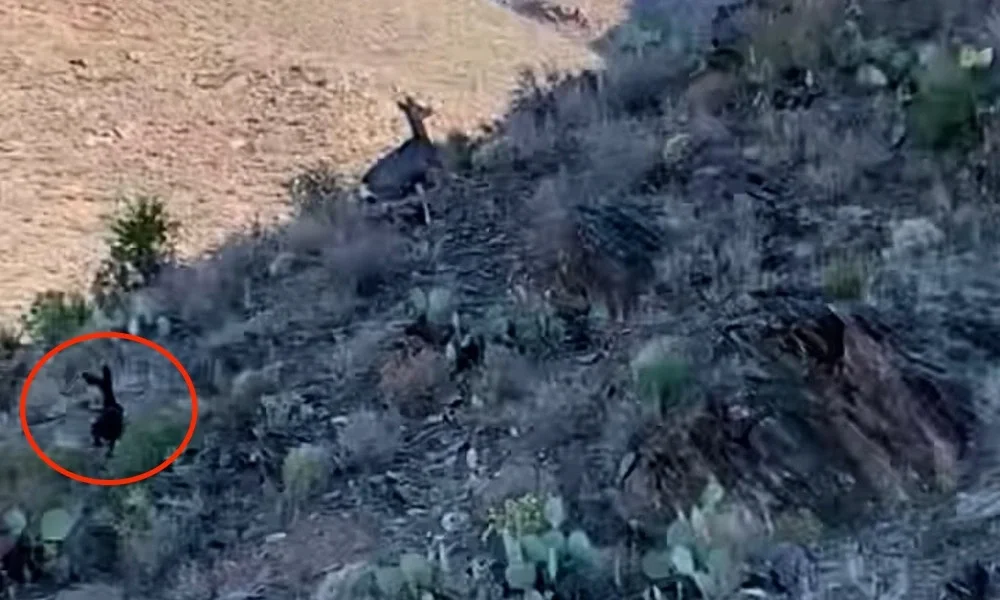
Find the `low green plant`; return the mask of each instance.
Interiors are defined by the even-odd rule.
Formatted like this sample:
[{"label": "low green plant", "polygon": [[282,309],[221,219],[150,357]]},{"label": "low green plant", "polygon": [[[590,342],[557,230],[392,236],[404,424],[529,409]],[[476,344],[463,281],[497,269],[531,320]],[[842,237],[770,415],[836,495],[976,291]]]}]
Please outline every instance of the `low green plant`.
[{"label": "low green plant", "polygon": [[162,200],[156,197],[142,195],[130,200],[126,199],[122,208],[111,217],[109,227],[110,233],[107,239],[109,255],[102,263],[92,285],[92,291],[99,305],[103,307],[113,301],[119,301],[122,294],[149,285],[167,264],[174,260],[180,223],[170,217]]},{"label": "low green plant", "polygon": [[143,473],[158,466],[176,450],[184,439],[188,425],[187,420],[178,414],[169,414],[164,411],[159,413],[155,417],[149,416],[126,424],[127,432],[116,445],[114,454],[109,464],[109,469],[118,477],[129,477]]},{"label": "low green plant", "polygon": [[329,470],[330,453],[324,448],[311,444],[303,444],[287,452],[282,465],[282,480],[284,487],[284,499],[288,507],[294,511],[303,502],[315,493],[324,489],[329,479]]},{"label": "low green plant", "polygon": [[861,298],[864,294],[867,275],[866,265],[861,259],[838,259],[831,262],[823,271],[823,289],[826,295],[834,299],[845,300],[856,300]]},{"label": "low green plant", "polygon": [[586,533],[578,529],[566,534],[562,531],[565,520],[565,510],[561,498],[551,495],[544,504],[543,514],[549,530],[539,533],[521,534],[507,527],[500,531],[505,553],[506,565],[504,573],[507,585],[531,598],[550,598],[555,595],[561,576],[578,571],[592,574],[602,567],[602,555],[591,543]]},{"label": "low green plant", "polygon": [[49,346],[57,344],[77,334],[90,318],[92,310],[90,305],[81,294],[50,290],[37,294],[29,309],[21,318],[24,329],[33,340]]},{"label": "low green plant", "polygon": [[661,418],[666,418],[671,410],[684,404],[691,390],[692,374],[688,361],[679,354],[672,351],[669,344],[664,340],[654,340],[643,348],[632,362],[633,373],[641,400]]},{"label": "low green plant", "polygon": [[713,478],[706,487],[698,504],[691,508],[689,515],[680,512],[677,518],[669,527],[665,537],[659,544],[642,555],[640,564],[642,572],[649,580],[654,588],[679,575],[692,579],[706,600],[723,597],[739,585],[738,561],[742,558],[739,544],[726,533],[731,533],[724,524],[731,519],[723,507],[724,489]]}]

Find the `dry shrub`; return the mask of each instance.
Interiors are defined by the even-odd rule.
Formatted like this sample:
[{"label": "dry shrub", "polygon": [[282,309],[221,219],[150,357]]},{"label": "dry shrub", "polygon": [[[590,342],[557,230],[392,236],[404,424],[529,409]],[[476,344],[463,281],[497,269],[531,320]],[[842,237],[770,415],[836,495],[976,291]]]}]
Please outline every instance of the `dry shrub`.
[{"label": "dry shrub", "polygon": [[170,269],[161,276],[156,286],[148,291],[160,304],[172,310],[190,327],[196,330],[211,330],[234,314],[244,314],[248,309],[248,294],[252,280],[265,272],[273,253],[260,237],[246,236],[241,239],[235,238],[223,245],[219,250],[193,266],[184,266]]},{"label": "dry shrub", "polygon": [[817,70],[828,62],[836,28],[842,18],[845,5],[842,0],[796,0],[781,6],[789,9],[780,8],[776,11],[765,9],[758,9],[751,18],[751,46],[758,62],[765,62],[778,71],[793,66]]},{"label": "dry shrub", "polygon": [[[665,60],[663,55],[638,58],[622,58],[621,64],[602,72],[587,71],[565,77],[550,73],[543,83],[530,71],[524,73],[511,113],[504,120],[502,136],[482,145],[472,160],[480,167],[507,168],[539,175],[558,172],[562,167],[584,173],[595,165],[611,173],[616,165],[641,170],[642,159],[633,165],[626,158],[636,156],[636,150],[650,144],[649,135],[655,134],[656,119],[643,123],[640,118],[653,117],[662,112],[664,98],[686,77],[678,61]],[[610,145],[620,147],[626,155],[601,151]],[[613,160],[613,165],[605,165],[602,158]]]},{"label": "dry shrub", "polygon": [[355,412],[347,417],[347,421],[338,434],[338,441],[342,451],[343,465],[348,468],[376,469],[390,462],[394,456],[401,441],[401,420],[398,414],[392,410],[379,412],[366,408]]},{"label": "dry shrub", "polygon": [[280,377],[283,363],[276,362],[259,369],[248,369],[236,375],[224,390],[224,394],[212,409],[212,413],[216,418],[217,426],[233,430],[243,430],[253,425],[257,418],[261,407],[261,399],[265,396],[280,391]]},{"label": "dry shrub", "polygon": [[805,179],[826,199],[838,199],[849,193],[866,171],[881,164],[890,158],[888,147],[869,132],[857,130],[837,134],[833,132],[828,137],[819,131],[809,136],[806,148],[806,158],[809,162],[805,171]]},{"label": "dry shrub", "polygon": [[609,113],[620,115],[641,115],[659,112],[664,101],[673,90],[678,90],[687,79],[687,73],[690,65],[670,49],[656,47],[640,54],[628,54],[615,57],[610,67],[601,76],[601,103]]},{"label": "dry shrub", "polygon": [[531,382],[535,380],[537,376],[532,364],[522,356],[501,346],[491,348],[486,356],[484,377],[477,382],[477,394],[490,406],[502,406],[511,402],[517,402],[528,396],[531,391]]},{"label": "dry shrub", "polygon": [[246,549],[227,552],[225,556],[208,564],[199,560],[192,560],[184,563],[172,573],[165,594],[166,600],[201,600],[209,595],[227,598],[247,598],[259,596],[275,578],[274,570],[263,557],[263,549],[258,546],[252,550]]},{"label": "dry shrub", "polygon": [[[171,574],[166,600],[202,600],[208,597],[233,600],[270,597],[271,588],[279,588],[295,593],[297,597],[308,597],[304,590],[311,588],[319,576],[337,566],[367,555],[374,543],[367,530],[356,521],[318,513],[301,520],[289,528],[284,537],[261,544],[252,542],[229,548],[217,559],[210,561],[203,560],[186,562]],[[332,599],[342,596],[321,596]]]},{"label": "dry shrub", "polygon": [[299,257],[309,257],[320,262],[341,286],[363,297],[369,296],[397,273],[405,255],[403,239],[396,232],[367,222],[359,212],[346,207],[336,213],[310,217],[303,217],[289,226],[282,237],[281,243],[284,249]]},{"label": "dry shrub", "polygon": [[123,561],[122,567],[128,586],[141,588],[154,578],[161,576],[177,560],[185,555],[189,549],[196,546],[201,533],[202,499],[197,496],[186,498],[161,498],[153,505],[151,493],[147,490],[141,494],[129,494],[130,498],[124,501],[118,511],[128,510],[128,516],[124,519],[120,513],[116,526],[119,532]]},{"label": "dry shrub", "polygon": [[282,480],[284,491],[283,502],[290,516],[295,514],[304,504],[316,494],[324,491],[329,482],[331,467],[331,454],[328,448],[322,446],[310,444],[302,444],[290,450],[285,457],[282,464]]},{"label": "dry shrub", "polygon": [[560,176],[541,182],[534,199],[534,215],[528,234],[529,259],[536,281],[557,296],[566,299],[581,298],[580,308],[587,309],[597,302],[603,303],[612,317],[627,317],[643,287],[655,276],[654,260],[665,245],[654,208],[634,199],[618,197],[613,201],[597,199],[587,202],[588,196],[580,196],[587,188],[578,179]]},{"label": "dry shrub", "polygon": [[866,173],[878,168],[892,157],[888,144],[864,124],[839,126],[818,113],[807,111],[767,111],[760,116],[758,123],[763,138],[761,160],[768,167],[786,167],[801,164],[804,180],[825,200],[837,199],[852,191]]},{"label": "dry shrub", "polygon": [[610,120],[596,120],[581,128],[578,134],[582,160],[572,182],[572,196],[592,196],[623,191],[633,186],[659,163],[662,140],[655,128],[655,123],[633,118]]},{"label": "dry shrub", "polygon": [[433,413],[439,405],[435,394],[439,394],[448,380],[448,366],[445,357],[429,348],[421,348],[414,352],[404,350],[393,355],[380,369],[379,389],[398,409],[404,417],[422,417]]}]

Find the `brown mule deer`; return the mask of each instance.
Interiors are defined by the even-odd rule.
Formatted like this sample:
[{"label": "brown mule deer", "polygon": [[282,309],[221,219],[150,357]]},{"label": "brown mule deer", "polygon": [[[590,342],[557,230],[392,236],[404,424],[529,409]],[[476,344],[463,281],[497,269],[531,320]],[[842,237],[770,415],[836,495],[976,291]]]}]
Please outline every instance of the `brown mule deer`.
[{"label": "brown mule deer", "polygon": [[[374,165],[363,175],[359,192],[361,198],[368,201],[383,201],[402,200],[415,193],[422,196],[425,189],[430,186],[432,173],[443,165],[439,148],[430,139],[423,121],[434,114],[430,107],[419,104],[408,95],[402,102],[396,104],[404,114],[411,130],[411,137],[392,151],[378,159]],[[421,200],[425,224],[430,222],[429,208],[425,200]]]}]

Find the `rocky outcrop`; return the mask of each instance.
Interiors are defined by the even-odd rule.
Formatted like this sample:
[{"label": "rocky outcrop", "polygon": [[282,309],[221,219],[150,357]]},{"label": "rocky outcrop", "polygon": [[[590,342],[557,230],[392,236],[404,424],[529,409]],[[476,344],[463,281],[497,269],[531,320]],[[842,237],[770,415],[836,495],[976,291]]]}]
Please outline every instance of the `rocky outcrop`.
[{"label": "rocky outcrop", "polygon": [[944,370],[919,358],[919,350],[908,346],[904,335],[859,312],[839,312],[815,300],[772,295],[755,299],[753,313],[722,330],[717,351],[739,354],[744,383],[741,391],[725,395],[709,393],[705,404],[685,418],[650,427],[644,434],[638,465],[625,485],[634,495],[656,499],[662,505],[693,503],[710,473],[751,498],[761,499],[774,512],[806,507],[827,524],[841,524],[875,506],[918,500],[936,492],[953,491],[960,477],[960,466],[970,447],[976,425],[971,392],[950,379]]}]

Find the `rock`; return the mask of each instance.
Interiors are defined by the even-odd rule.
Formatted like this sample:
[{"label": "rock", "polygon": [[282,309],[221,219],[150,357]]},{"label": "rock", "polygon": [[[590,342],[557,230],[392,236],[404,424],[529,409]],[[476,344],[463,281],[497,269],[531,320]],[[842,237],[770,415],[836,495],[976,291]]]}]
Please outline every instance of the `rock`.
[{"label": "rock", "polygon": [[941,229],[928,219],[923,217],[906,219],[893,223],[891,231],[892,247],[882,252],[885,258],[911,256],[917,256],[923,254],[942,243],[945,237]]},{"label": "rock", "polygon": [[881,69],[871,64],[864,64],[859,67],[856,74],[856,79],[859,84],[865,87],[872,88],[883,88],[889,85],[889,79]]},{"label": "rock", "polygon": [[692,142],[692,136],[685,133],[677,133],[670,137],[665,143],[661,152],[661,157],[665,165],[669,167],[677,165],[685,160],[690,154]]},{"label": "rock", "polygon": [[[628,497],[652,506],[689,506],[696,502],[707,478],[714,475],[733,495],[765,498],[765,505],[779,510],[786,505],[808,508],[824,526],[864,516],[866,511],[922,496],[929,490],[952,492],[959,476],[958,464],[969,453],[976,424],[971,391],[946,375],[946,368],[912,360],[922,349],[869,313],[836,313],[821,300],[762,294],[748,310],[756,316],[754,325],[740,327],[739,346],[760,351],[744,372],[758,374],[733,384],[744,390],[740,395],[675,413],[675,423],[650,424],[638,440],[640,461],[623,486]],[[782,374],[793,363],[804,379],[791,379]]]}]

